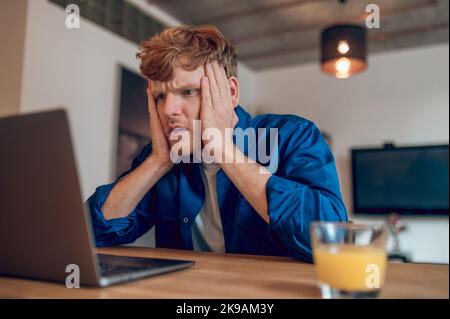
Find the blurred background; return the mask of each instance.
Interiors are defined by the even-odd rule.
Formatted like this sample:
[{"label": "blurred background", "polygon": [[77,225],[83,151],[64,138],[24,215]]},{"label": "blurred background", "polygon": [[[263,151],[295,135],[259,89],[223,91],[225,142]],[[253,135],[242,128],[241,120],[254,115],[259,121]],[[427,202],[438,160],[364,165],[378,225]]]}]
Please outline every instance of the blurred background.
[{"label": "blurred background", "polygon": [[[397,242],[391,241],[391,247],[399,246],[399,251],[411,261],[448,263],[449,241],[448,204],[449,78],[449,8],[446,0],[192,0],[0,0],[0,117],[63,107],[68,113],[84,201],[99,185],[111,182],[130,165],[130,161],[149,140],[145,89],[145,82],[139,75],[139,62],[135,57],[139,42],[172,25],[209,23],[216,25],[237,48],[240,58],[238,75],[241,87],[241,105],[251,114],[270,113],[296,114],[311,120],[323,131],[335,156],[341,187],[351,220],[382,222],[389,218],[394,224],[392,232],[401,231]],[[426,198],[416,203],[385,203],[392,186],[414,188],[419,197],[422,187],[439,190],[439,198]],[[79,28],[66,26],[67,18],[76,11],[65,11],[68,4],[76,4],[81,16]],[[365,24],[371,13],[365,11],[372,3],[379,9],[379,27],[369,28]],[[336,28],[325,36],[324,29],[341,24],[360,26],[357,32]],[[137,241],[136,245],[153,245],[153,233],[149,232]],[[355,200],[356,192],[382,195],[365,204],[366,195]],[[367,152],[354,150],[373,148],[374,157],[363,157]],[[412,153],[396,151],[396,147],[413,147]],[[341,35],[347,40],[339,42],[338,51],[332,48]],[[417,157],[424,159],[421,166],[412,163]],[[430,176],[424,185],[420,174]],[[416,147],[440,144],[439,148]],[[425,171],[429,163],[436,169]],[[389,213],[400,213],[400,223],[396,216]],[[415,175],[418,166],[424,169]],[[377,175],[363,174],[369,170]],[[385,160],[387,166],[377,165]]]}]

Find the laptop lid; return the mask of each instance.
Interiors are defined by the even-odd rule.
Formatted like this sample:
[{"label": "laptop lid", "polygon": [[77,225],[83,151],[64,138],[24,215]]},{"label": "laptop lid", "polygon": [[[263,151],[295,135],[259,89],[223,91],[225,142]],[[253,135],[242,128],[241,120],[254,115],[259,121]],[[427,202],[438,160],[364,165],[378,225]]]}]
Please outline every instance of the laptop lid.
[{"label": "laptop lid", "polygon": [[70,274],[66,272],[66,265],[75,264],[79,266],[81,284],[94,285],[98,283],[97,260],[93,252],[89,221],[83,206],[66,113],[60,109],[46,112],[2,118],[0,120],[0,274],[28,277],[56,281],[63,281]]}]

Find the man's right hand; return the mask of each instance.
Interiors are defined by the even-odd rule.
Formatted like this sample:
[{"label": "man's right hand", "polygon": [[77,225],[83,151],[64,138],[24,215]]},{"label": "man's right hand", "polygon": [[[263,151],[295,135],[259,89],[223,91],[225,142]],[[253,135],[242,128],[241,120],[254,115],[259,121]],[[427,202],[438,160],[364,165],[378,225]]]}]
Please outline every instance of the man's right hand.
[{"label": "man's right hand", "polygon": [[147,89],[148,101],[148,106],[150,121],[150,132],[152,143],[152,153],[141,164],[128,174],[118,181],[111,191],[102,208],[105,219],[113,219],[128,216],[136,207],[142,199],[161,177],[167,173],[174,165],[170,158],[170,151],[168,142],[164,133],[161,121],[156,108],[156,104],[154,98],[149,89]]},{"label": "man's right hand", "polygon": [[169,171],[173,166],[173,162],[171,161],[169,144],[166,137],[164,133],[163,127],[156,106],[156,102],[154,97],[150,91],[150,86],[147,89],[148,102],[148,106],[150,125],[150,134],[152,146],[152,152],[151,156],[155,162],[159,164],[164,171]]}]

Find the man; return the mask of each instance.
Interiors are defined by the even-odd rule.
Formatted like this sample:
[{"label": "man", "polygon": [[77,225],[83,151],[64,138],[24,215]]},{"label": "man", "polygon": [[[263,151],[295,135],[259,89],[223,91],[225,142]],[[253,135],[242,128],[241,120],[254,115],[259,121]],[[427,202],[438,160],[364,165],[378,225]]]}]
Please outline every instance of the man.
[{"label": "man", "polygon": [[[116,182],[99,187],[87,202],[91,211],[97,246],[104,246],[131,243],[155,225],[155,238],[157,247],[205,251],[290,256],[312,262],[309,228],[310,222],[316,220],[347,221],[346,211],[341,196],[333,156],[316,126],[308,120],[292,115],[261,115],[253,118],[239,106],[239,82],[237,76],[237,55],[234,48],[214,26],[182,26],[167,29],[142,44],[138,56],[141,60],[141,72],[148,80],[148,108],[150,117],[151,145],[146,146],[134,161],[130,170],[121,175]],[[269,144],[269,160],[262,161],[267,152],[259,152]],[[239,132],[245,135],[244,139],[237,136]],[[273,129],[277,134],[273,140]]]}]

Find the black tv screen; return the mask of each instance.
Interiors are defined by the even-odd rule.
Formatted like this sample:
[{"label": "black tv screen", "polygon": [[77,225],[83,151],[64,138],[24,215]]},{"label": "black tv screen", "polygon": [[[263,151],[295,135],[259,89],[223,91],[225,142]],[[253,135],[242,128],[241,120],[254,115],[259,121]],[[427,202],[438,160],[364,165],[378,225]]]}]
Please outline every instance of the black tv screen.
[{"label": "black tv screen", "polygon": [[384,214],[395,213],[407,215],[448,215],[449,209],[449,145],[434,145],[432,146],[408,147],[387,147],[375,149],[355,149],[351,151],[352,160],[353,208],[355,214]]}]

